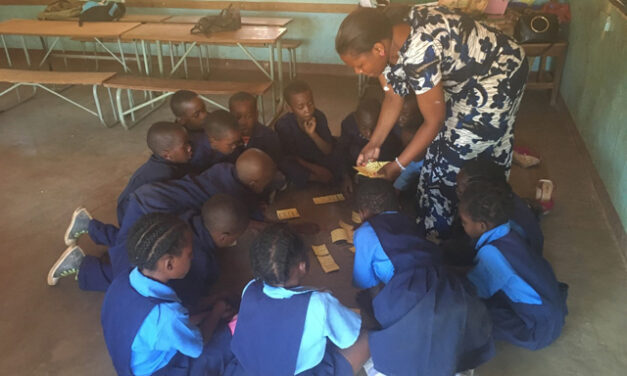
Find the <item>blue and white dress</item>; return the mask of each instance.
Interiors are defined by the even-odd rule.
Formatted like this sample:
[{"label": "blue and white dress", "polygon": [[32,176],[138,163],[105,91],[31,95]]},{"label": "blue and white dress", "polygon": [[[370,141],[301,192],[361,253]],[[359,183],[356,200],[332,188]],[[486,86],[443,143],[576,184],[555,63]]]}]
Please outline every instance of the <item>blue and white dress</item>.
[{"label": "blue and white dress", "polygon": [[446,116],[445,125],[428,148],[418,185],[419,218],[424,220],[424,226],[430,238],[446,238],[454,216],[457,199],[455,193],[455,178],[463,163],[478,156],[486,157],[509,169],[512,157],[513,127],[525,86],[528,70],[524,50],[513,40],[504,34],[474,20],[468,16],[443,7],[431,6],[415,6],[410,12],[406,20],[411,26],[410,35],[400,50],[396,64],[386,67],[383,74],[387,81],[386,91],[391,89],[399,95],[423,94],[441,82],[446,98]]}]

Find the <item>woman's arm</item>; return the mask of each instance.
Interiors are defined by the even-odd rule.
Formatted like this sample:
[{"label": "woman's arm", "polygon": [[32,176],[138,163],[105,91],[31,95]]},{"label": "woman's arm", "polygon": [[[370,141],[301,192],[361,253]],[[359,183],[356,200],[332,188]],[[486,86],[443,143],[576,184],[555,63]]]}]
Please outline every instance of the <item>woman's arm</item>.
[{"label": "woman's arm", "polygon": [[[373,133],[367,145],[362,150],[357,160],[357,165],[364,165],[370,160],[375,160],[378,158],[381,146],[394,126],[400,114],[403,104],[403,98],[390,89],[386,91],[377,123]],[[385,79],[382,75],[378,78],[383,88],[387,84]]]},{"label": "woman's arm", "polygon": [[[425,154],[427,149],[442,127],[446,116],[446,106],[442,86],[439,82],[435,87],[424,93],[417,96],[418,106],[424,118],[424,121],[415,134],[410,142],[398,157],[398,161],[404,166],[406,166],[417,157]],[[380,171],[387,179],[392,180],[396,179],[401,171],[400,167],[395,163],[389,163]]]}]

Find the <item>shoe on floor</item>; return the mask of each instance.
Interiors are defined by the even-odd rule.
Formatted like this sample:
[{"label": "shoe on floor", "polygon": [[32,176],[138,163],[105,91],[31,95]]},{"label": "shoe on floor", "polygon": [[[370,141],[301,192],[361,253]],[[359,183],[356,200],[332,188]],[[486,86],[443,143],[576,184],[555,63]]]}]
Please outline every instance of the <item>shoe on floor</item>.
[{"label": "shoe on floor", "polygon": [[77,275],[81,263],[85,255],[81,248],[75,245],[71,245],[65,250],[57,260],[50,270],[47,277],[47,283],[52,286],[56,285],[59,279],[65,277],[72,275]]},{"label": "shoe on floor", "polygon": [[513,161],[518,165],[524,168],[532,167],[537,165],[541,162],[540,158],[534,155],[530,150],[523,147],[513,147]]},{"label": "shoe on floor", "polygon": [[84,234],[88,233],[88,229],[90,220],[92,220],[92,217],[88,211],[82,207],[78,207],[74,212],[70,223],[65,233],[64,240],[65,244],[69,246],[75,244],[79,237]]}]

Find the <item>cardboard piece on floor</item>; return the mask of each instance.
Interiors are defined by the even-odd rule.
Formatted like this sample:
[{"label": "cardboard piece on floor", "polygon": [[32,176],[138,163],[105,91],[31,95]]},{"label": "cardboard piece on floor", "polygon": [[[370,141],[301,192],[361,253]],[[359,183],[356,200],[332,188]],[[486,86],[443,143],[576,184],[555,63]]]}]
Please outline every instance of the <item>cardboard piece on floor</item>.
[{"label": "cardboard piece on floor", "polygon": [[299,218],[301,216],[296,208],[289,208],[287,209],[277,210],[276,212],[278,220],[283,220],[295,218]]},{"label": "cardboard piece on floor", "polygon": [[351,246],[350,248],[349,246],[349,250],[353,253],[357,252],[356,251],[356,250],[355,246]]},{"label": "cardboard piece on floor", "polygon": [[333,243],[347,242],[348,243],[353,244],[353,232],[354,234],[353,226],[344,222],[340,220],[339,225],[340,227],[331,231],[331,239]]},{"label": "cardboard piece on floor", "polygon": [[325,273],[329,273],[340,269],[333,258],[329,253],[328,255],[320,256],[317,257],[320,264],[322,268]]},{"label": "cardboard piece on floor", "polygon": [[358,212],[353,211],[351,216],[351,220],[355,223],[357,224],[361,224],[362,222],[361,217]]},{"label": "cardboard piece on floor", "polygon": [[346,200],[345,199],[344,195],[340,193],[336,194],[329,195],[316,197],[313,198],[314,203],[318,205],[323,204],[332,203],[342,201]]},{"label": "cardboard piece on floor", "polygon": [[365,176],[369,178],[378,178],[384,175],[379,174],[379,170],[389,163],[389,161],[372,161],[374,162],[369,162],[364,166],[354,166],[353,168],[357,171],[359,175]]},{"label": "cardboard piece on floor", "polygon": [[330,254],[325,244],[321,244],[323,245],[312,245],[312,249],[315,255],[318,256],[322,256]]}]

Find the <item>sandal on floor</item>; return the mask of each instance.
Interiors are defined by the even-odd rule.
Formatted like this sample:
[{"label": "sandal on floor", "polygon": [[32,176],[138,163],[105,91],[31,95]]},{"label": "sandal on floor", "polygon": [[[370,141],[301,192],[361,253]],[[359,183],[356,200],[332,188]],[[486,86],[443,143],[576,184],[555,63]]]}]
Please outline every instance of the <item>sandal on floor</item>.
[{"label": "sandal on floor", "polygon": [[554,201],[552,195],[554,189],[554,185],[552,181],[547,179],[539,179],[536,188],[536,201],[541,205],[543,210],[542,214],[548,214],[554,206]]},{"label": "sandal on floor", "polygon": [[537,165],[541,162],[540,158],[533,153],[528,149],[524,147],[513,147],[513,159],[514,163],[524,168],[532,167]]}]

